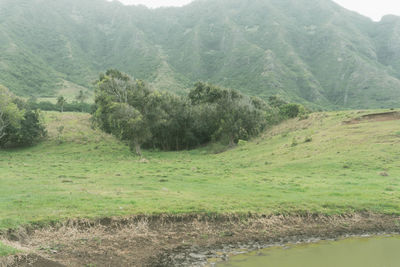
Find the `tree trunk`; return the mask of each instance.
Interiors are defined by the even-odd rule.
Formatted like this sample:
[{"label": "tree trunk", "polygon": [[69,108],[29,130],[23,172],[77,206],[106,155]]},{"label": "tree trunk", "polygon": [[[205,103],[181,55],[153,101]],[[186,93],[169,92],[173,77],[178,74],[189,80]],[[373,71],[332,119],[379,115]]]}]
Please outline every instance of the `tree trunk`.
[{"label": "tree trunk", "polygon": [[232,147],[234,146],[234,137],[232,136],[230,137],[229,146]]},{"label": "tree trunk", "polygon": [[141,150],[141,146],[139,142],[136,141],[134,142],[136,154],[141,157],[142,155]]},{"label": "tree trunk", "polygon": [[3,119],[3,114],[0,110],[0,141],[6,134],[6,129],[9,124],[10,123],[4,120],[6,119]]}]

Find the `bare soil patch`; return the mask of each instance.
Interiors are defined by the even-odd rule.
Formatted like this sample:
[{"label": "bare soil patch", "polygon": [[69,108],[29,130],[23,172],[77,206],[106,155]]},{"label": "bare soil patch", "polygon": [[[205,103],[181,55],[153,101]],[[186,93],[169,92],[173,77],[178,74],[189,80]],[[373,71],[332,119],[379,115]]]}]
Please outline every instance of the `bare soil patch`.
[{"label": "bare soil patch", "polygon": [[370,121],[368,122],[375,121],[385,121],[400,120],[400,112],[396,111],[391,111],[393,112],[377,113],[364,115],[360,117],[347,121],[342,122],[345,124],[357,124],[366,121]]},{"label": "bare soil patch", "polygon": [[10,257],[6,259],[5,259],[3,263],[0,258],[0,266],[8,266],[29,267],[65,267],[65,266],[61,264],[47,259],[35,254],[29,254],[27,255],[21,255]]},{"label": "bare soil patch", "polygon": [[[188,215],[174,216],[136,216],[128,218],[109,218],[95,221],[81,220],[70,221],[50,227],[38,229],[28,228],[10,231],[3,233],[2,237],[7,239],[17,247],[29,252],[24,255],[15,256],[14,265],[8,263],[8,266],[147,266],[204,266],[209,258],[216,258],[225,259],[232,250],[239,249],[256,249],[272,243],[303,242],[315,238],[323,239],[339,237],[350,234],[357,235],[379,233],[400,233],[400,216],[394,216],[363,213],[345,215],[329,216],[317,215],[265,216],[257,215],[235,216]],[[0,259],[4,263],[13,261],[9,259]]]}]

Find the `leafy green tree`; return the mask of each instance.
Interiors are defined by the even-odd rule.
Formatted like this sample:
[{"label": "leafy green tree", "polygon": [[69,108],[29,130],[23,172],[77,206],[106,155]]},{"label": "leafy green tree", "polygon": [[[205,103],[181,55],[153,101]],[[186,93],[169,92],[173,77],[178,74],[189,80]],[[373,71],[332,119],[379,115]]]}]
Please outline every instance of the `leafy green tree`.
[{"label": "leafy green tree", "polygon": [[[200,83],[196,84],[194,89],[190,91],[189,96],[193,105],[201,106],[206,105],[208,110],[213,113],[211,117],[206,120],[210,122],[209,126],[209,131],[206,135],[211,136],[213,140],[224,140],[232,146],[240,139],[246,140],[252,136],[257,135],[266,125],[266,119],[265,114],[267,107],[266,103],[258,98],[250,98],[241,94],[236,90],[220,88],[209,84]],[[206,115],[202,114],[203,118]]]},{"label": "leafy green tree", "polygon": [[281,114],[286,118],[293,118],[297,117],[300,113],[302,108],[301,105],[292,103],[288,104],[286,104],[282,106],[280,110],[281,110]]},{"label": "leafy green tree", "polygon": [[192,116],[190,102],[185,98],[165,92],[160,92],[154,91],[148,98],[148,104],[144,114],[150,123],[151,131],[153,135],[151,146],[161,148],[164,150],[179,150],[192,147],[197,143],[192,131],[193,127],[193,118]]},{"label": "leafy green tree", "polygon": [[255,108],[251,103],[250,99],[244,98],[236,100],[229,97],[218,105],[218,114],[220,114],[220,121],[218,131],[214,135],[216,139],[220,139],[228,141],[229,145],[232,146],[240,140],[248,140],[250,137],[258,135],[264,128],[266,124],[265,119],[264,112]]},{"label": "leafy green tree", "polygon": [[151,109],[146,108],[147,98],[150,92],[142,81],[135,81],[127,75],[115,70],[108,70],[105,74],[101,74],[97,83],[96,95],[95,100],[96,110],[94,114],[94,121],[105,131],[113,134],[122,140],[127,140],[132,150],[141,157],[141,146],[151,138],[151,134],[148,122],[149,112]]},{"label": "leafy green tree", "polygon": [[195,84],[195,88],[191,90],[188,95],[193,105],[205,103],[213,103],[230,98],[233,100],[238,100],[244,96],[237,91],[230,89],[224,89],[210,84],[202,83],[204,82],[199,82]]},{"label": "leafy green tree", "polygon": [[220,121],[219,116],[222,114],[218,114],[218,108],[217,104],[204,103],[200,105],[196,105],[191,107],[192,111],[192,115],[194,122],[192,128],[193,133],[197,140],[197,145],[204,144],[211,142],[213,137],[215,137],[214,133],[218,130]]},{"label": "leafy green tree", "polygon": [[19,127],[11,130],[13,134],[9,136],[8,141],[11,145],[25,146],[34,144],[34,142],[46,136],[46,131],[43,125],[40,120],[40,112],[37,110],[31,110],[29,109],[25,111],[23,118]]},{"label": "leafy green tree", "polygon": [[38,110],[31,110],[28,104],[21,99],[17,98],[13,95],[4,87],[0,86],[0,147],[9,146],[13,146],[30,145],[45,135],[46,133],[44,126],[40,121],[40,115]]},{"label": "leafy green tree", "polygon": [[23,118],[23,111],[19,110],[17,105],[12,102],[13,96],[6,87],[0,86],[0,147],[4,142],[6,138],[8,133],[7,131],[10,127],[17,128],[20,126],[20,123]]},{"label": "leafy green tree", "polygon": [[285,105],[288,104],[288,103],[279,96],[277,95],[273,95],[275,96],[270,96],[268,100],[269,105],[274,108],[280,108]]},{"label": "leafy green tree", "polygon": [[81,103],[84,103],[88,98],[87,92],[82,90],[81,89],[76,97],[76,100]]},{"label": "leafy green tree", "polygon": [[84,104],[87,99],[88,99],[88,95],[86,91],[80,90],[78,94],[75,98],[81,105],[81,112],[85,111],[84,110]]},{"label": "leafy green tree", "polygon": [[64,110],[64,105],[65,105],[67,101],[66,100],[63,96],[59,96],[57,99],[57,104],[60,108],[60,110],[61,114]]},{"label": "leafy green tree", "polygon": [[134,81],[128,76],[116,70],[109,70],[104,74],[100,74],[95,93],[95,112],[94,121],[104,130],[110,134],[112,131],[112,126],[109,121],[108,117],[113,112],[111,109],[114,103],[128,103],[142,113],[146,111],[145,110],[148,95],[151,93],[142,81]]},{"label": "leafy green tree", "polygon": [[213,141],[224,142],[232,146],[240,140],[246,140],[257,135],[267,127],[269,116],[272,110],[282,117],[280,106],[281,102],[277,101],[276,107],[272,108],[260,98],[246,96],[235,90],[222,88],[209,84],[198,82],[187,96],[178,96],[171,93],[150,90],[143,81],[133,79],[127,75],[115,70],[110,70],[100,75],[96,90],[95,101],[96,110],[93,119],[100,128],[128,142],[132,150],[141,156],[141,148],[156,148],[164,150],[178,150],[192,148]]},{"label": "leafy green tree", "polygon": [[113,132],[123,140],[127,140],[132,151],[134,150],[138,156],[142,156],[141,145],[151,138],[151,133],[147,123],[140,112],[131,106],[125,103],[115,103],[112,108],[113,112],[110,118],[115,126]]}]

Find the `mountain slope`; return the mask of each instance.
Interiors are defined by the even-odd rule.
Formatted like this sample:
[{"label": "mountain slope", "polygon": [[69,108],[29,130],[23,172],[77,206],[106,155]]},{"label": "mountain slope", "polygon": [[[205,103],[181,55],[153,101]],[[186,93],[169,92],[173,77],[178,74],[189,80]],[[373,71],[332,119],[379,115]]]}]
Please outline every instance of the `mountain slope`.
[{"label": "mountain slope", "polygon": [[367,108],[396,106],[400,99],[400,17],[388,16],[378,23],[343,8],[329,0],[200,0],[181,8],[164,8],[151,10],[141,6],[124,6],[117,2],[108,2],[101,0],[1,0],[0,8],[0,82],[21,95],[56,95],[66,82],[89,88],[99,72],[111,67],[121,69],[137,78],[146,79],[153,87],[182,93],[196,81],[202,80],[237,89],[249,94],[265,98],[274,94],[279,94],[290,100],[304,103],[310,106],[329,108]]}]

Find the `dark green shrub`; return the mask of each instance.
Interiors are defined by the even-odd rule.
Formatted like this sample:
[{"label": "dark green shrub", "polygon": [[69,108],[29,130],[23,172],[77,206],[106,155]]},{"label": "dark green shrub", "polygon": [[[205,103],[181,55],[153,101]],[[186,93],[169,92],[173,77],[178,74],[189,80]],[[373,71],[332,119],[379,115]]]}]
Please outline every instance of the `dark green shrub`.
[{"label": "dark green shrub", "polygon": [[295,118],[300,114],[301,106],[302,105],[296,104],[290,103],[292,104],[287,104],[283,105],[280,109],[280,113],[286,118]]}]

